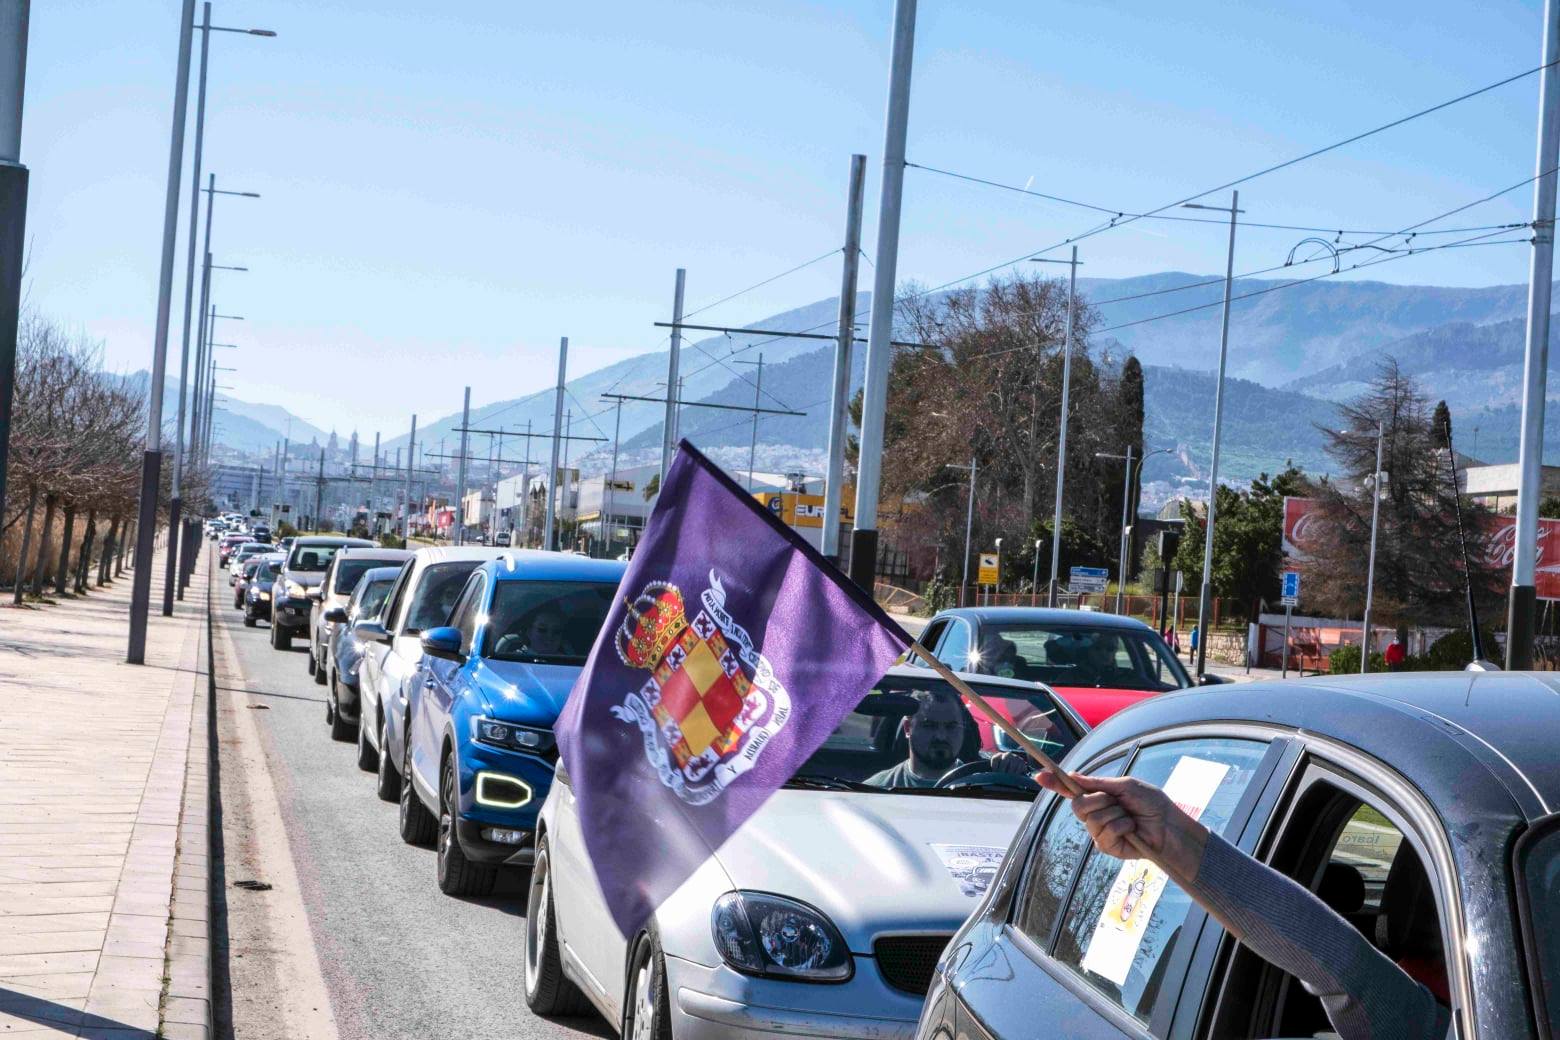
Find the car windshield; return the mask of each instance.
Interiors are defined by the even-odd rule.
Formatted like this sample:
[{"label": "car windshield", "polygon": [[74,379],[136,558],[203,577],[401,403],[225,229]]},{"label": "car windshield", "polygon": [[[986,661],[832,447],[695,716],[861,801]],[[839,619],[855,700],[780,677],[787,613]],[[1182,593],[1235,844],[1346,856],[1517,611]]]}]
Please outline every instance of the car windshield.
[{"label": "car windshield", "polygon": [[[938,793],[934,778],[912,776],[910,730],[925,720],[936,726],[952,723],[952,733],[943,738],[948,747],[931,747],[920,765],[939,775],[998,753],[1018,750],[1013,741],[976,711],[952,687],[937,676],[885,676],[793,776],[788,787],[826,787],[907,793]],[[976,682],[970,687],[1053,759],[1061,759],[1082,736],[1078,728],[1044,690]],[[993,797],[1017,795],[1032,800],[1036,789],[992,782],[975,784],[959,793]]]},{"label": "car windshield", "polygon": [[548,581],[498,581],[489,613],[483,656],[497,660],[573,665],[583,664],[613,603],[618,586],[616,582]]},{"label": "car windshield", "polygon": [[326,569],[337,552],[346,546],[335,544],[302,544],[294,543],[287,565],[290,570],[307,572],[322,571]]},{"label": "car windshield", "polygon": [[418,634],[424,629],[442,626],[446,623],[468,576],[483,561],[477,560],[463,560],[429,565],[419,578],[402,634]]},{"label": "car windshield", "polygon": [[367,619],[378,618],[395,580],[393,577],[368,582],[359,594],[357,610],[360,618]]},{"label": "car windshield", "polygon": [[979,645],[971,650],[963,670],[1044,683],[1053,687],[1130,689],[1157,692],[1188,688],[1194,685],[1182,666],[1159,637],[1149,631],[1128,628],[986,622],[981,625]]},{"label": "car windshield", "polygon": [[342,559],[337,567],[332,592],[344,595],[351,593],[363,575],[369,570],[387,565],[387,561],[371,559],[360,559],[349,557]]}]

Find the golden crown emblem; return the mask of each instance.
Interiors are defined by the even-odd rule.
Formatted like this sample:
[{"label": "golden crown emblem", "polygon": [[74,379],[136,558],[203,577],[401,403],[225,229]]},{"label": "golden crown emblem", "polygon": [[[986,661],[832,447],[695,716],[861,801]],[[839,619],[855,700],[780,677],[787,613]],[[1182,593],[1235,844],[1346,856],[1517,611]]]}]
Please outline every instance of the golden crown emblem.
[{"label": "golden crown emblem", "polygon": [[684,602],[679,590],[668,582],[650,582],[637,598],[631,601],[625,600],[626,616],[615,637],[616,650],[624,663],[634,668],[655,669],[687,624]]}]

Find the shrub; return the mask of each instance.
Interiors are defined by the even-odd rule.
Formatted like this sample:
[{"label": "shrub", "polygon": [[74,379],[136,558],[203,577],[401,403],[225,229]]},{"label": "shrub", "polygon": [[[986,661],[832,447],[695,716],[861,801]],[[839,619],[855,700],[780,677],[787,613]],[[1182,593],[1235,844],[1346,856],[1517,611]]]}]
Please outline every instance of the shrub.
[{"label": "shrub", "polygon": [[297,528],[286,520],[279,522],[274,533],[275,537],[278,539],[289,537],[296,537],[299,533]]},{"label": "shrub", "polygon": [[[1440,638],[1430,647],[1426,657],[1429,670],[1462,670],[1472,659],[1473,652],[1471,635],[1468,630],[1459,630],[1448,633]],[[1492,634],[1488,632],[1482,632],[1483,645],[1487,655],[1495,655],[1497,645]]]},{"label": "shrub", "polygon": [[405,540],[396,534],[387,531],[379,535],[378,541],[380,547],[391,549],[402,549],[406,548]]}]

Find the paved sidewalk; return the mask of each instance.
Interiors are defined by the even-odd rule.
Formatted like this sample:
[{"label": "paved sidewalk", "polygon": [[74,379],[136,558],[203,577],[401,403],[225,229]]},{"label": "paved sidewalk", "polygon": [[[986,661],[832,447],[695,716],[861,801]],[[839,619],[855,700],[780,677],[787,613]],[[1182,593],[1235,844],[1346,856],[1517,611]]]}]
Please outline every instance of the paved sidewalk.
[{"label": "paved sidewalk", "polygon": [[153,559],[153,608],[144,667],[124,664],[131,576],[128,571],[110,588],[36,609],[0,608],[0,1038],[78,1036],[122,1040],[208,1035],[210,934],[206,910],[206,574],[202,564],[172,619],[159,615],[163,557]]}]

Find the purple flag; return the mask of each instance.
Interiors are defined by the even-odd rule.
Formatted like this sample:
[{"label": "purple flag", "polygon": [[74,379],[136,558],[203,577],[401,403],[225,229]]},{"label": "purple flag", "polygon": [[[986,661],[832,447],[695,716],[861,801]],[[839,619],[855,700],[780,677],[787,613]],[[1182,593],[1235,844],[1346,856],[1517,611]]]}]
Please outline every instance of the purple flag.
[{"label": "purple flag", "polygon": [[630,934],[801,766],[907,648],[911,640],[869,597],[684,440],[666,475],[658,501],[621,584],[619,597],[554,728],[562,759],[569,774],[584,837],[607,904],[623,934]]}]

